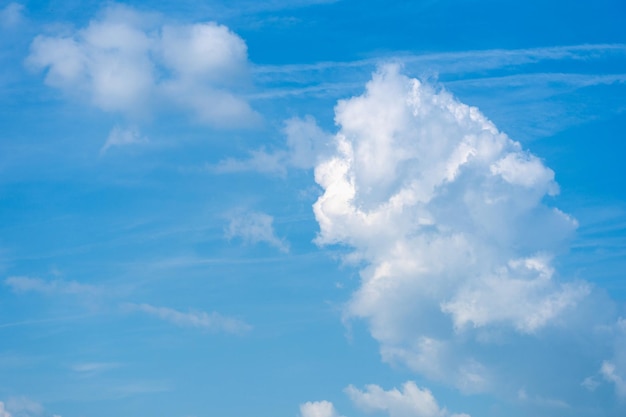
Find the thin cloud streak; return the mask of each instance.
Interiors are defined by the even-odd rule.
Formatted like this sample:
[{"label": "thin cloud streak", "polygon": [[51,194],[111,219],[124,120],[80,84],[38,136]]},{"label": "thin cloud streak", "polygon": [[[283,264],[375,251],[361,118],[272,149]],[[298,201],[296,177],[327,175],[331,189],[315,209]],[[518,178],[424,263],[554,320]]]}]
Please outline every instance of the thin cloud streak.
[{"label": "thin cloud streak", "polygon": [[235,318],[224,316],[216,312],[208,313],[201,311],[190,311],[186,313],[170,308],[164,307],[158,307],[148,304],[139,304],[127,303],[122,308],[132,311],[136,311],[145,313],[181,327],[193,327],[213,331],[220,331],[235,334],[242,334],[248,331],[252,328],[249,324]]},{"label": "thin cloud streak", "polygon": [[398,54],[353,61],[325,61],[312,64],[270,65],[262,65],[253,67],[252,72],[258,74],[274,73],[279,74],[305,72],[317,72],[332,69],[343,68],[352,69],[362,67],[374,67],[385,61],[394,61],[402,64],[413,63],[434,63],[449,62],[461,66],[478,69],[491,69],[505,66],[539,62],[545,60],[578,59],[596,58],[610,52],[615,52],[626,55],[626,44],[586,44],[580,45],[517,49],[494,49],[457,52],[415,54],[407,55]]}]

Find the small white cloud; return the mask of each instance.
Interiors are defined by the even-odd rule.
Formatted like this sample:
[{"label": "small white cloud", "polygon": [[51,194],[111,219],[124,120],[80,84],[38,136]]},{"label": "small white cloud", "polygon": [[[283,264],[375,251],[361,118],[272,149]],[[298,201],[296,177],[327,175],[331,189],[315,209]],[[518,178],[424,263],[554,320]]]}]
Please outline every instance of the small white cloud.
[{"label": "small white cloud", "polygon": [[332,402],[326,401],[318,401],[314,402],[307,402],[300,405],[300,417],[340,417],[334,406]]},{"label": "small white cloud", "polygon": [[626,398],[626,378],[622,375],[613,362],[608,361],[604,361],[601,366],[600,370],[600,374],[603,376],[605,380],[614,384],[616,393],[619,397]]},{"label": "small white cloud", "polygon": [[287,149],[281,149],[270,153],[264,149],[250,151],[249,158],[240,160],[231,158],[220,161],[215,167],[208,167],[217,173],[228,173],[253,171],[257,172],[284,176],[288,168],[305,169],[312,169],[320,159],[329,154],[330,150],[331,136],[322,130],[317,124],[314,118],[309,115],[304,118],[291,118],[286,121],[283,131],[286,138]]},{"label": "small white cloud", "polygon": [[3,402],[1,400],[0,403],[0,417],[12,417],[12,415],[7,411]]},{"label": "small white cloud", "polygon": [[215,312],[209,313],[201,311],[190,311],[185,313],[177,310],[165,307],[157,307],[147,304],[126,304],[125,307],[133,311],[139,311],[161,319],[182,327],[193,327],[205,329],[211,331],[220,331],[228,333],[239,334],[245,333],[251,329],[250,325],[240,320],[234,318],[221,315]]},{"label": "small white cloud", "polygon": [[93,285],[85,284],[74,281],[55,280],[51,281],[45,281],[39,278],[21,277],[9,277],[3,282],[14,291],[18,293],[31,292],[38,292],[49,295],[56,294],[79,295],[97,295],[102,293],[102,288]]},{"label": "small white cloud", "polygon": [[112,147],[124,146],[138,144],[147,143],[148,139],[142,136],[137,128],[133,127],[125,129],[118,126],[115,126],[109,134],[105,143],[99,152],[102,154],[106,153],[107,150]]},{"label": "small white cloud", "polygon": [[239,212],[232,216],[225,232],[227,239],[238,238],[249,244],[266,243],[275,247],[283,252],[289,252],[289,244],[283,239],[276,236],[273,225],[274,218],[267,214],[259,212],[243,212]]},{"label": "small white cloud", "polygon": [[7,410],[10,410],[10,416],[17,417],[33,417],[40,416],[44,411],[43,406],[37,402],[30,399],[26,397],[20,396],[22,397],[13,397],[9,398],[6,402],[6,406]]},{"label": "small white cloud", "polygon": [[332,142],[332,136],[321,129],[317,124],[316,120],[311,116],[307,116],[303,118],[295,117],[287,120],[283,129],[286,139],[288,150],[288,163],[295,168],[304,169],[309,169],[314,168],[319,161],[330,153],[330,146]]},{"label": "small white cloud", "polygon": [[404,383],[401,390],[394,388],[388,391],[383,390],[379,385],[367,385],[363,391],[360,390],[351,385],[347,387],[345,391],[356,406],[366,412],[372,413],[381,412],[385,412],[391,417],[444,417],[448,416],[453,417],[470,417],[465,414],[451,414],[444,408],[440,408],[430,390],[419,388],[412,380]]},{"label": "small white cloud", "polygon": [[592,392],[596,390],[600,383],[595,377],[591,376],[586,378],[585,378],[581,384],[583,387]]},{"label": "small white cloud", "polygon": [[2,9],[0,9],[0,29],[11,29],[19,25],[23,21],[24,5],[17,3],[14,2],[10,3]]}]

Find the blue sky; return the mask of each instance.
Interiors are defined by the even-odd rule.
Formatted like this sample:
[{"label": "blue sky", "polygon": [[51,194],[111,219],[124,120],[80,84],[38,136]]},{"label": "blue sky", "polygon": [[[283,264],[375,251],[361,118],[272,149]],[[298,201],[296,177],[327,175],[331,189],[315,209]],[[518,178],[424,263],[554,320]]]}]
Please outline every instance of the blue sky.
[{"label": "blue sky", "polygon": [[208,416],[311,417],[623,416],[626,409],[626,144],[626,8],[621,0],[508,2],[479,0],[394,2],[306,0],[106,3],[50,0],[0,3],[0,408],[0,417]]}]

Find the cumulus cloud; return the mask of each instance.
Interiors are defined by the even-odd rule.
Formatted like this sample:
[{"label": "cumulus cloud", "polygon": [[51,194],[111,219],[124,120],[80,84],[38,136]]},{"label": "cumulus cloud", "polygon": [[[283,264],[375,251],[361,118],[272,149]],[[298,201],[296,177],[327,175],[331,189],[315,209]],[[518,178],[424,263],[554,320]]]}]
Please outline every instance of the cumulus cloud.
[{"label": "cumulus cloud", "polygon": [[549,198],[559,192],[553,172],[538,158],[501,132],[476,108],[461,103],[448,93],[402,75],[396,66],[385,66],[375,73],[362,95],[338,102],[334,118],[339,128],[334,138],[334,150],[315,165],[315,181],[325,190],[313,207],[320,229],[316,242],[321,245],[341,244],[353,249],[345,260],[362,266],[360,287],[354,292],[345,309],[345,319],[360,318],[367,320],[372,336],[380,342],[383,358],[390,362],[399,361],[432,378],[449,381],[466,392],[482,391],[490,387],[491,369],[470,353],[460,357],[456,346],[480,329],[512,329],[520,335],[533,334],[560,321],[590,290],[585,283],[561,283],[556,277],[552,259],[565,249],[578,224],[574,219],[549,204]]},{"label": "cumulus cloud", "polygon": [[360,390],[351,385],[346,388],[346,392],[356,406],[366,412],[372,413],[379,412],[385,412],[391,417],[470,417],[466,414],[451,414],[444,408],[440,408],[432,393],[427,389],[421,389],[412,381],[405,382],[400,391],[396,388],[386,391],[378,385],[367,385],[364,390]]},{"label": "cumulus cloud", "polygon": [[221,315],[215,312],[209,313],[198,311],[181,312],[172,308],[162,307],[158,307],[147,304],[126,304],[125,307],[130,310],[142,312],[179,326],[184,327],[192,327],[199,328],[211,331],[218,331],[235,334],[241,334],[250,330],[252,326],[242,321],[234,318]]},{"label": "cumulus cloud", "polygon": [[273,222],[273,217],[267,214],[259,212],[241,211],[233,215],[225,232],[227,239],[238,238],[249,244],[265,243],[278,249],[283,252],[289,252],[289,244],[285,240],[278,237],[274,231]]},{"label": "cumulus cloud", "polygon": [[37,278],[23,277],[9,277],[3,282],[14,291],[18,293],[33,292],[37,292],[49,295],[57,294],[78,295],[97,295],[102,293],[102,288],[95,286],[74,281],[55,280],[51,281],[47,281]]},{"label": "cumulus cloud", "polygon": [[271,174],[285,175],[288,168],[305,169],[313,169],[320,159],[329,154],[330,150],[331,136],[320,128],[312,116],[301,118],[296,117],[286,120],[283,132],[286,138],[287,149],[282,149],[271,152],[262,149],[250,151],[248,159],[237,159],[229,158],[220,162],[214,167],[209,167],[217,173],[228,173],[252,171]]},{"label": "cumulus cloud", "polygon": [[318,401],[314,402],[307,402],[300,405],[300,417],[340,417],[334,406],[332,402],[326,401]]},{"label": "cumulus cloud", "polygon": [[224,26],[211,22],[188,25],[165,25],[159,16],[139,12],[126,6],[114,5],[105,10],[85,27],[72,33],[55,36],[40,35],[34,39],[27,62],[32,68],[46,71],[45,82],[50,86],[86,99],[102,110],[121,113],[133,117],[145,116],[157,107],[172,105],[190,111],[197,120],[216,127],[239,127],[256,122],[258,116],[236,91],[247,72],[247,49],[243,40]]}]

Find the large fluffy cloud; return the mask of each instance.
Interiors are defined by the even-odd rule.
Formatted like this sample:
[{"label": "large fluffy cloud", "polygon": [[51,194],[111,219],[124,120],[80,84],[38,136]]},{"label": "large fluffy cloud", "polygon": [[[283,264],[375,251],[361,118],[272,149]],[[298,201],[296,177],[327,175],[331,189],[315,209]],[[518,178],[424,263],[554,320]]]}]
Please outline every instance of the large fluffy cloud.
[{"label": "large fluffy cloud", "polygon": [[104,10],[98,18],[91,21],[85,28],[52,36],[42,35],[35,38],[27,62],[31,67],[46,70],[45,82],[70,94],[88,99],[93,105],[106,111],[119,112],[132,117],[145,116],[156,107],[174,105],[191,112],[197,120],[217,127],[243,126],[254,122],[258,116],[237,91],[248,70],[246,42],[226,27],[212,22],[183,25],[165,25],[159,16],[139,12],[125,6],[115,5]]},{"label": "large fluffy cloud", "polygon": [[549,204],[559,190],[552,171],[538,158],[501,132],[476,108],[461,103],[449,94],[402,75],[395,66],[386,66],[374,74],[363,95],[339,102],[335,110],[339,132],[334,136],[335,151],[315,166],[315,179],[324,191],[313,207],[320,229],[317,241],[321,245],[340,244],[353,249],[346,259],[362,266],[360,287],[353,294],[345,310],[346,317],[367,319],[371,333],[381,344],[381,352],[385,360],[403,362],[416,371],[435,379],[448,380],[466,392],[483,391],[491,386],[492,370],[473,354],[459,355],[455,345],[466,343],[483,330],[481,343],[489,339],[485,332],[497,330],[514,332],[523,337],[561,323],[566,313],[590,292],[586,283],[560,283],[551,260],[565,248],[577,225],[576,220]]}]

